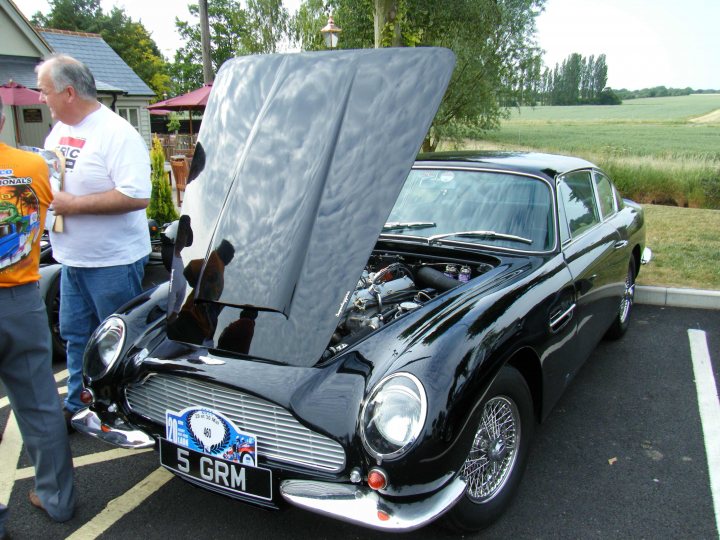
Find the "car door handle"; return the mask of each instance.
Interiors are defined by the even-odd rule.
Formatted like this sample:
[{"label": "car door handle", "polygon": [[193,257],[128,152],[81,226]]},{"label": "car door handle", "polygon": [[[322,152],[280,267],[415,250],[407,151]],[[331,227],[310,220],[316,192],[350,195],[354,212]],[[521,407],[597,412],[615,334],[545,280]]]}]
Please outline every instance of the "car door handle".
[{"label": "car door handle", "polygon": [[552,332],[557,332],[571,320],[574,314],[574,311],[576,307],[576,304],[572,304],[569,308],[564,311],[557,313],[551,317],[550,322],[550,328]]},{"label": "car door handle", "polygon": [[614,246],[615,249],[621,249],[627,246],[628,245],[628,241],[626,240],[620,240],[622,241],[617,241]]}]

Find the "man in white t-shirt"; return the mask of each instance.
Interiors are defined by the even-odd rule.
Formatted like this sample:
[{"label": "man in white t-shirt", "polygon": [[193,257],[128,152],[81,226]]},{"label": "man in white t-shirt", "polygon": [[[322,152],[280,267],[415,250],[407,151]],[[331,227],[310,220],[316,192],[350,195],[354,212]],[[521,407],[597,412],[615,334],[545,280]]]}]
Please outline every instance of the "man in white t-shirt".
[{"label": "man in white t-shirt", "polygon": [[65,55],[54,55],[36,67],[42,102],[46,103],[56,123],[45,141],[45,149],[61,151],[65,158],[64,186],[54,193],[53,206],[55,216],[63,216],[63,231],[50,234],[54,258],[63,265],[61,279],[60,333],[67,342],[68,392],[65,402],[65,414],[69,429],[71,416],[84,406],[80,400],[82,388],[82,358],[89,337],[102,320],[142,291],[141,285],[145,263],[151,250],[145,210],[151,194],[150,165],[148,149],[139,133],[126,121],[98,101],[93,75],[84,63]]}]

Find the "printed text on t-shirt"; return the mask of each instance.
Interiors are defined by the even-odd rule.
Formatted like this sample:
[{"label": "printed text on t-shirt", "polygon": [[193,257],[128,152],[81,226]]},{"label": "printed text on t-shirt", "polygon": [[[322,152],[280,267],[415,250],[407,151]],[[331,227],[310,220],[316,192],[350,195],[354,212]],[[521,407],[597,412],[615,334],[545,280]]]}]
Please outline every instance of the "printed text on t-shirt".
[{"label": "printed text on t-shirt", "polygon": [[85,139],[81,139],[68,136],[62,136],[58,145],[58,149],[65,157],[65,170],[73,170],[77,159],[85,143]]}]

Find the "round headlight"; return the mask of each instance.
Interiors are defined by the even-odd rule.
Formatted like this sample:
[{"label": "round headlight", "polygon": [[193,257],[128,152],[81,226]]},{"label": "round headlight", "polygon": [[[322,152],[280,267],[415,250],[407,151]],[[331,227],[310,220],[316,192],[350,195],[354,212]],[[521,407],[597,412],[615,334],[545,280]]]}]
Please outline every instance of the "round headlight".
[{"label": "round headlight", "polygon": [[396,373],[384,379],[373,389],[362,410],[361,426],[364,445],[374,456],[385,458],[398,456],[408,450],[419,435],[424,425],[426,416],[426,398],[423,386],[417,378],[407,373]]},{"label": "round headlight", "polygon": [[84,359],[84,371],[86,376],[93,380],[103,377],[110,369],[118,359],[123,348],[126,332],[125,322],[120,318],[116,316],[111,316],[104,321],[95,331],[89,340]]}]

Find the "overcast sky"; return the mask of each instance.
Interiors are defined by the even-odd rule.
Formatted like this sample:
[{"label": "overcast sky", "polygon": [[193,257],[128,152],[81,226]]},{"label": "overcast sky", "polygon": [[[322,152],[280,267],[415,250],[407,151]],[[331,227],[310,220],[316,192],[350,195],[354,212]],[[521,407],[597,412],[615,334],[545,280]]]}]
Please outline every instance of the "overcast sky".
[{"label": "overcast sky", "polygon": [[[547,0],[545,12],[538,18],[538,43],[545,51],[545,65],[552,67],[575,51],[584,56],[606,54],[608,69],[608,85],[614,88],[637,89],[662,85],[675,88],[691,87],[697,89],[720,89],[720,0]],[[113,5],[124,7],[127,14],[135,20],[140,20],[151,33],[162,52],[171,59],[180,42],[174,26],[175,16],[187,21],[190,17],[184,0],[100,0],[104,10],[109,11]],[[47,0],[12,0],[29,19],[38,10],[44,13],[50,11]],[[301,0],[285,0],[285,4],[293,12]]]}]

